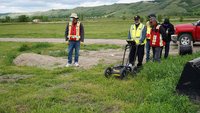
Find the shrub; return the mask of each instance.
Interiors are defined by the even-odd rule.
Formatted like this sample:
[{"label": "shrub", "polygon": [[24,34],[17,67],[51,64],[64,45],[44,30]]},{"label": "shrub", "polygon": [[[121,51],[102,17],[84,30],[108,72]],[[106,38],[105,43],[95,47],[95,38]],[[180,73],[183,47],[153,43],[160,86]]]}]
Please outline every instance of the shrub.
[{"label": "shrub", "polygon": [[63,57],[68,56],[68,55],[67,51],[63,50],[59,50],[55,51],[49,51],[49,55],[51,56],[58,57]]},{"label": "shrub", "polygon": [[8,53],[5,61],[7,65],[8,65],[12,64],[14,59],[17,57],[17,53],[15,52],[12,52]]},{"label": "shrub", "polygon": [[183,22],[183,18],[182,15],[179,19],[179,22]]},{"label": "shrub", "polygon": [[23,46],[22,44],[18,50],[20,51],[18,52],[21,52],[26,51],[31,49],[27,44],[23,44]]},{"label": "shrub", "polygon": [[18,21],[21,22],[28,22],[29,21],[29,17],[25,15],[21,15],[18,17]]},{"label": "shrub", "polygon": [[53,46],[49,43],[45,42],[40,42],[42,43],[37,43],[32,46],[32,48],[36,49],[39,48],[47,48]]}]

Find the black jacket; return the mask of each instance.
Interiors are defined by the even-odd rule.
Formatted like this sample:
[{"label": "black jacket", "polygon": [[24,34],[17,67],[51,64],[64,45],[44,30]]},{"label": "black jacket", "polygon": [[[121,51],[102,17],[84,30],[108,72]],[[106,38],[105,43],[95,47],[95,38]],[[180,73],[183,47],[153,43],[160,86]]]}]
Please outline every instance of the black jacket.
[{"label": "black jacket", "polygon": [[171,35],[174,34],[175,30],[174,32],[174,26],[170,23],[163,23],[162,25],[165,30],[166,34],[167,34],[166,41],[166,42],[170,42],[171,40]]},{"label": "black jacket", "polygon": [[[80,23],[80,41],[83,42],[84,42],[84,28],[82,23]],[[69,22],[66,27],[65,34],[65,38],[67,42],[68,40],[68,34],[69,26]]]}]

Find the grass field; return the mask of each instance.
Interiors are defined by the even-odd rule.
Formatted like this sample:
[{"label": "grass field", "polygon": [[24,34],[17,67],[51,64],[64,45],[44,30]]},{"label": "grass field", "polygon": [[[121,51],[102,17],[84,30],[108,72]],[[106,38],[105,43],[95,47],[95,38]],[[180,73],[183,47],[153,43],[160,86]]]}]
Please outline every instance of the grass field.
[{"label": "grass field", "polygon": [[[23,23],[4,24],[0,24],[0,38],[45,38],[64,38],[64,35],[66,24],[65,22],[61,23],[45,23],[41,24]],[[127,37],[130,26],[133,22],[134,21],[128,20],[130,21],[114,20],[99,20],[91,21],[93,20],[89,21],[83,21],[83,22],[85,29],[85,37],[88,38],[96,38],[111,39],[113,38],[124,39]],[[179,23],[177,22],[173,23],[175,24]],[[184,22],[184,23],[188,23],[187,22]],[[191,23],[192,22],[188,22],[189,23]]]},{"label": "grass field", "polygon": [[[125,113],[196,113],[200,108],[199,103],[193,103],[185,96],[181,96],[175,93],[175,87],[182,71],[184,65],[187,61],[200,56],[200,53],[181,57],[179,56],[175,57],[171,57],[167,60],[163,60],[161,64],[153,63],[149,63],[145,64],[143,69],[136,77],[129,76],[124,80],[119,80],[114,78],[106,79],[103,75],[103,71],[108,66],[104,64],[100,64],[88,70],[71,68],[57,68],[53,70],[50,70],[33,67],[19,67],[12,64],[12,60],[19,54],[23,52],[41,52],[41,54],[46,54],[40,51],[59,50],[65,49],[63,44],[33,43],[11,43],[0,42],[0,113],[21,113],[25,112],[30,113],[60,113],[64,112],[69,113],[118,113],[116,112]],[[95,50],[100,50],[97,48],[102,46],[100,46],[96,46]],[[95,47],[89,44],[90,48],[94,48]]]},{"label": "grass field", "polygon": [[[66,25],[66,23],[62,22],[64,23],[52,23],[40,24],[24,23],[4,24],[0,24],[0,37],[7,37],[14,38],[12,37],[21,38],[64,38],[64,34]],[[85,37],[90,38],[123,38],[127,37],[127,35],[131,22],[129,21],[88,21],[90,22],[84,21],[86,22],[83,22],[85,29]]]}]

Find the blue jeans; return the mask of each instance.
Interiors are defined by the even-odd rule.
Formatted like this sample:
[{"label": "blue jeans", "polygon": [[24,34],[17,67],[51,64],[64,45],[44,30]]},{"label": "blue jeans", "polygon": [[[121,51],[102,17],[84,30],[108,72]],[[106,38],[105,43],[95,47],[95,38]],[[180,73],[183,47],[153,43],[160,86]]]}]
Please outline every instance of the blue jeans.
[{"label": "blue jeans", "polygon": [[150,41],[151,40],[147,39],[146,48],[146,61],[147,63],[150,59],[150,52],[151,46],[150,45]]},{"label": "blue jeans", "polygon": [[75,50],[75,55],[74,62],[78,62],[79,56],[80,45],[80,41],[69,41],[68,52],[68,63],[71,64],[72,62],[72,57],[74,48]]}]

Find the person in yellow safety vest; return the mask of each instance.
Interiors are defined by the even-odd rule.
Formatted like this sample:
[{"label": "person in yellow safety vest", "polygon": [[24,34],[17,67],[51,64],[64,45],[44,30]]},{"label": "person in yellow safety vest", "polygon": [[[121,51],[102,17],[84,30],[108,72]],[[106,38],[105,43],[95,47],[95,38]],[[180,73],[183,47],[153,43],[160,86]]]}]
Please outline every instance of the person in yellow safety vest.
[{"label": "person in yellow safety vest", "polygon": [[66,43],[68,46],[68,61],[66,65],[66,67],[72,66],[72,58],[74,48],[75,50],[75,55],[74,62],[74,66],[78,67],[79,66],[78,61],[79,57],[80,43],[81,45],[84,41],[84,29],[83,24],[79,21],[78,20],[78,15],[76,13],[72,13],[70,17],[70,20],[66,27],[65,33]]},{"label": "person in yellow safety vest", "polygon": [[[129,64],[130,62],[129,66],[133,66],[134,64],[135,55],[137,58],[138,56],[138,62],[137,67],[141,67],[142,65],[144,54],[144,48],[146,41],[146,26],[141,23],[140,20],[140,15],[139,17],[138,15],[134,17],[134,23],[135,24],[131,25],[130,30],[128,35],[128,39],[134,40],[136,44],[137,45],[138,45],[137,49],[136,51],[136,46],[133,45],[133,47],[132,45],[130,51],[129,56]],[[137,54],[136,52],[137,50]]]},{"label": "person in yellow safety vest", "polygon": [[151,17],[155,17],[156,19],[156,15],[155,14],[151,14],[149,15],[148,16],[148,20],[146,24],[147,29],[146,38],[146,61],[147,63],[150,59],[150,52],[151,48],[150,43],[150,37],[151,37],[150,33],[152,28],[151,29],[150,20]]}]

